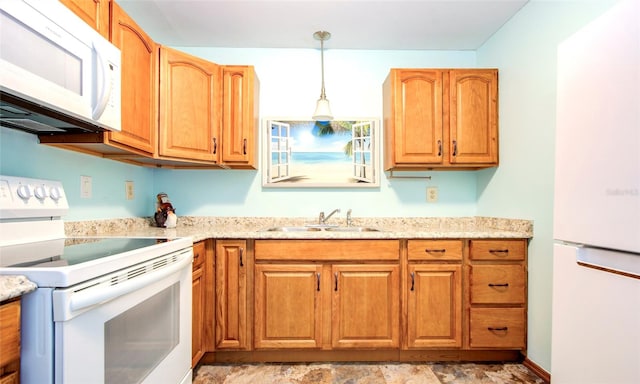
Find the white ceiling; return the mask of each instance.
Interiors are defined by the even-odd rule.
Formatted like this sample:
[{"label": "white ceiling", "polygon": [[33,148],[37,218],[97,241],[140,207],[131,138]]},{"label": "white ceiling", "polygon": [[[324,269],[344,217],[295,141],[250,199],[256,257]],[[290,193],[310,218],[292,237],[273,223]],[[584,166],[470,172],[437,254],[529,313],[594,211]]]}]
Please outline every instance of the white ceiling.
[{"label": "white ceiling", "polygon": [[324,44],[326,49],[414,50],[476,50],[530,0],[387,0],[381,1],[359,0],[122,0],[116,0],[127,13],[157,42],[171,46],[195,46],[249,48],[317,48],[321,44],[312,37],[315,31],[324,30],[329,31],[333,37]]}]

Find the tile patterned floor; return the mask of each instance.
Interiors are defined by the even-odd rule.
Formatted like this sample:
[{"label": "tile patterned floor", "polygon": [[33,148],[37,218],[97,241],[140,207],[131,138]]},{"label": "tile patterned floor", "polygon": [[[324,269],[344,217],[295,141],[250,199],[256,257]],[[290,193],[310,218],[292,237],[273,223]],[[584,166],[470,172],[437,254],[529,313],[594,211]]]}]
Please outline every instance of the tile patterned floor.
[{"label": "tile patterned floor", "polygon": [[315,363],[311,364],[250,364],[228,365],[202,365],[194,373],[193,384],[472,384],[542,384],[545,382],[522,365],[513,363],[503,364],[439,363],[411,364],[396,364],[382,363],[378,364],[330,363]]}]

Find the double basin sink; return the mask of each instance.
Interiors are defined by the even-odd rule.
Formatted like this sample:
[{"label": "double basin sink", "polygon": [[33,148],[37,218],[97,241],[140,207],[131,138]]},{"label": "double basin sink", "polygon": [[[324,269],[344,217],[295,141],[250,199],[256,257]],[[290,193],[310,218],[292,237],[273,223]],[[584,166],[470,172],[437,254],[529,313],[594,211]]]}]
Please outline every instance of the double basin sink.
[{"label": "double basin sink", "polygon": [[306,225],[304,226],[281,226],[273,227],[266,229],[266,231],[273,232],[317,232],[321,231],[334,232],[381,232],[381,230],[377,228],[371,227],[349,226],[341,227],[337,226],[317,225]]}]

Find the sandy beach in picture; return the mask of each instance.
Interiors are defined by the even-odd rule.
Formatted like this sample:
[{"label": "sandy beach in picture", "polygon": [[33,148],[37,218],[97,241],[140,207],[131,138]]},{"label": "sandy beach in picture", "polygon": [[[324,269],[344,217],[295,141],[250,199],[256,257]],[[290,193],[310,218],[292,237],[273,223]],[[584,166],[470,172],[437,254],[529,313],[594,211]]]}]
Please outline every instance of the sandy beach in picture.
[{"label": "sandy beach in picture", "polygon": [[305,163],[291,164],[290,169],[291,178],[283,180],[288,183],[313,184],[331,184],[358,183],[358,181],[352,177],[352,171],[353,165],[347,162],[341,163],[327,162],[329,163],[321,163],[311,164]]}]

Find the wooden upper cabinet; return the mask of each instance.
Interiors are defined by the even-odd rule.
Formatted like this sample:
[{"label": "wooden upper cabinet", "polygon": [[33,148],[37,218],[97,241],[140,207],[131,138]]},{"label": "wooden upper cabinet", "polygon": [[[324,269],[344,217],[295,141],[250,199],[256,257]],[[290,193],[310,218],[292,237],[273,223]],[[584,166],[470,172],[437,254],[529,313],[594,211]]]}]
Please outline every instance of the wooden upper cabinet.
[{"label": "wooden upper cabinet", "polygon": [[112,43],[121,50],[122,70],[121,84],[122,128],[121,132],[113,131],[107,133],[105,142],[118,146],[146,155],[153,155],[157,153],[158,109],[158,51],[156,43],[125,13],[117,3],[112,2],[111,39]]},{"label": "wooden upper cabinet", "polygon": [[223,66],[222,73],[223,94],[222,111],[222,162],[234,168],[256,168],[258,147],[257,135],[258,123],[258,107],[259,83],[252,66]]},{"label": "wooden upper cabinet", "polygon": [[402,169],[407,170],[449,168],[461,168],[470,169],[494,166],[498,164],[498,100],[497,69],[392,69],[383,86],[383,111],[385,130],[385,170]]},{"label": "wooden upper cabinet", "polygon": [[482,164],[497,165],[498,159],[498,70],[474,70],[449,70],[449,116],[450,138],[449,161],[453,164]]},{"label": "wooden upper cabinet", "polygon": [[171,48],[161,46],[160,51],[160,83],[159,156],[164,157],[219,162],[220,141],[219,136],[220,85],[220,67],[216,64]]},{"label": "wooden upper cabinet", "polygon": [[109,39],[109,34],[110,30],[109,25],[109,6],[110,0],[60,0],[60,2],[66,6],[103,36],[107,39]]},{"label": "wooden upper cabinet", "polygon": [[443,134],[442,129],[442,86],[443,72],[439,70],[391,70],[386,98],[389,98],[388,102],[391,113],[388,120],[385,115],[385,122],[389,128],[389,140],[386,144],[385,168],[391,168],[395,165],[405,165],[440,164],[442,160]]}]

